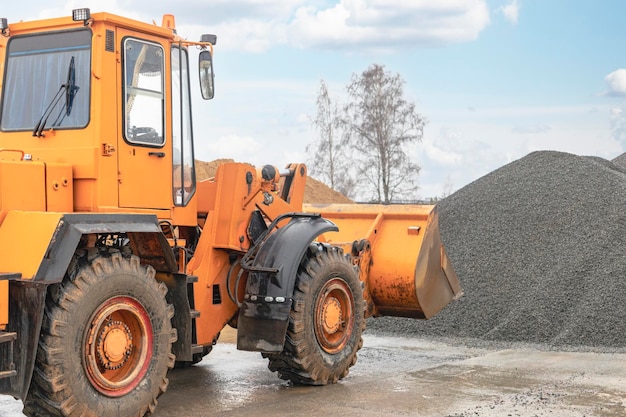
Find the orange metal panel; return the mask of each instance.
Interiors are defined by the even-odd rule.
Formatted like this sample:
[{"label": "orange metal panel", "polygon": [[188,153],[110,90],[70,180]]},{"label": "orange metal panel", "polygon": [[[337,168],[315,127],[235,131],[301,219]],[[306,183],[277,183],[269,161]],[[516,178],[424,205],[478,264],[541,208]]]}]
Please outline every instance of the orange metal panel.
[{"label": "orange metal panel", "polygon": [[216,187],[217,183],[212,179],[206,179],[197,183],[197,207],[198,213],[206,214],[214,210],[216,203]]},{"label": "orange metal panel", "polygon": [[6,134],[2,136],[4,142],[16,145],[21,144],[21,149],[26,149],[31,156],[33,161],[44,161],[48,163],[54,163],[67,164],[72,166],[73,177],[78,178],[88,178],[93,179],[98,178],[98,147],[84,147],[85,138],[90,135],[89,131],[83,131],[66,130],[62,131],[55,131],[54,135],[48,135],[45,140],[47,147],[43,148],[41,139],[33,138],[31,132],[21,132]]},{"label": "orange metal panel", "polygon": [[105,46],[106,42],[106,29],[114,33],[115,27],[111,24],[95,19],[92,28],[94,34],[92,44],[91,115],[89,128],[93,130],[90,136],[95,150],[93,160],[96,181],[87,181],[82,187],[89,190],[92,200],[88,200],[89,194],[75,191],[77,207],[84,206],[90,207],[90,211],[98,211],[98,207],[109,206],[119,206],[118,195],[118,175],[117,140],[119,117],[117,110],[119,95],[116,73],[119,59],[119,40],[114,37],[114,51],[107,51]]},{"label": "orange metal panel", "polygon": [[2,256],[0,260],[0,271],[11,272],[21,272],[24,279],[32,279],[36,274],[60,220],[63,214],[59,213],[53,213],[26,211],[9,211],[0,228],[0,252]]},{"label": "orange metal panel", "polygon": [[[243,240],[247,240],[246,229],[251,211],[255,208],[254,205],[244,206],[244,199],[251,196],[258,186],[255,182],[256,178],[256,169],[251,165],[239,163],[226,163],[218,167],[216,174],[216,180],[217,184],[214,215],[213,220],[215,224],[214,246],[237,249],[242,249]],[[248,183],[247,178],[252,180]]]},{"label": "orange metal panel", "polygon": [[299,211],[303,204],[305,185],[307,177],[307,167],[303,164],[290,164],[286,168],[294,173],[293,174],[289,188],[288,195],[284,196],[285,200]]},{"label": "orange metal panel", "polygon": [[[238,307],[229,298],[226,286],[230,284],[232,289],[238,272],[238,268],[231,270],[227,251],[212,249],[204,257],[202,262],[194,272],[200,279],[194,288],[195,309],[201,311],[200,317],[196,319],[197,340],[199,344],[210,344],[215,340],[219,333],[238,311]],[[214,292],[219,288],[220,304],[213,303],[217,296]]]},{"label": "orange metal panel", "polygon": [[[122,123],[117,122],[117,146],[119,193],[119,207],[138,208],[167,209],[173,207],[172,184],[172,171],[173,167],[172,158],[171,140],[169,134],[171,122],[171,106],[164,106],[165,118],[164,145],[156,147],[149,147],[130,143],[125,140]],[[167,70],[170,66],[169,43],[164,42],[163,38],[124,29],[118,27],[115,33],[118,48],[126,37],[150,42],[163,48],[164,70],[162,84],[165,103],[171,102],[171,85],[170,74]],[[117,101],[117,114],[123,114],[124,102],[120,89],[124,82],[122,77],[123,71],[123,59],[119,59],[116,71],[118,82],[117,91],[120,97]],[[129,21],[130,27],[136,30],[137,24]],[[125,19],[116,19],[121,25]]]},{"label": "orange metal panel", "polygon": [[162,149],[155,149],[129,145],[120,140],[118,145],[119,153],[119,207],[164,209],[173,207],[172,189],[171,158],[169,153],[163,158],[148,155],[152,152],[162,152]]},{"label": "orange metal panel", "polygon": [[0,161],[0,224],[9,210],[23,210],[44,211],[46,202],[45,197],[45,165],[39,162],[21,161]]},{"label": "orange metal panel", "polygon": [[181,226],[190,226],[194,227],[198,225],[198,217],[197,198],[192,198],[189,202],[187,206],[181,207],[177,206],[172,208],[171,213],[171,222],[176,225]]},{"label": "orange metal panel", "polygon": [[46,165],[46,198],[48,211],[69,212],[73,212],[73,190],[72,165],[50,163]]}]

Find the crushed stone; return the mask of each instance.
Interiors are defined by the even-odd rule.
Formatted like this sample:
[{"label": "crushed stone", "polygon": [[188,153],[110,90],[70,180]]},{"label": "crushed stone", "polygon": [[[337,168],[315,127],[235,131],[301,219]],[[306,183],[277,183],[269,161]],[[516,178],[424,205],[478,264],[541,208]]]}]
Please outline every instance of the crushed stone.
[{"label": "crushed stone", "polygon": [[506,165],[473,182],[441,201],[438,206],[441,235],[449,257],[460,279],[465,295],[428,321],[397,318],[368,319],[368,332],[383,334],[420,335],[473,338],[493,341],[539,343],[556,346],[626,347],[626,156],[622,155],[611,161],[596,157],[579,156],[555,151],[537,151]]}]

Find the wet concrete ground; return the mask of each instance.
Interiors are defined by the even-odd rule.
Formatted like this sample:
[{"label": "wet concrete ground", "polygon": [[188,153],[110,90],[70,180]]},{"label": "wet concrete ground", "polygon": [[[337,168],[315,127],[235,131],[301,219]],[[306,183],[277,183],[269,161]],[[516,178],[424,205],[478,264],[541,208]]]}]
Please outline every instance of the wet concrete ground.
[{"label": "wet concrete ground", "polygon": [[[475,348],[458,343],[366,335],[358,361],[346,378],[336,385],[321,387],[290,386],[267,369],[267,361],[258,353],[238,351],[230,341],[218,343],[211,354],[195,367],[171,371],[169,391],[160,398],[155,417],[184,416],[323,416],[336,415],[349,416],[388,416],[459,417],[544,416],[591,417],[626,416],[626,354],[552,352],[529,348],[503,348],[498,346]],[[21,417],[21,403],[3,395],[0,399],[0,417]]]}]

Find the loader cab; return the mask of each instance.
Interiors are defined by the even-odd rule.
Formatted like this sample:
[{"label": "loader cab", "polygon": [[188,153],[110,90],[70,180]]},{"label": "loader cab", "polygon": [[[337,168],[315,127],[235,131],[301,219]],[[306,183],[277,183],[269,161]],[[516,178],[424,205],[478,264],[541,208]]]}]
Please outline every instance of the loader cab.
[{"label": "loader cab", "polygon": [[[117,32],[122,44],[122,107],[123,120],[120,147],[120,173],[131,173],[120,182],[120,207],[167,208],[173,205],[174,209],[187,207],[195,194],[196,186],[193,139],[189,50],[182,42],[160,39],[118,28]],[[213,98],[213,74],[211,52],[205,50],[200,53],[199,68],[202,96],[206,99]],[[162,186],[169,179],[159,178],[160,173],[171,174],[171,188],[170,193],[162,192]],[[173,27],[173,17],[165,16],[163,27]],[[170,165],[172,169],[161,169],[160,165]],[[151,193],[146,192],[155,187],[161,188]],[[141,170],[151,165],[153,169]],[[195,207],[190,211],[195,216]]]},{"label": "loader cab", "polygon": [[[188,52],[185,48],[147,36],[118,29],[122,50],[121,71],[122,76],[120,108],[121,120],[121,131],[118,137],[120,182],[119,187],[119,207],[154,209],[164,209],[188,206],[195,192],[195,175],[188,58]],[[164,189],[164,184],[170,184],[169,190]]]},{"label": "loader cab", "polygon": [[[7,25],[5,21],[0,21],[0,60],[4,58],[0,115],[0,149],[16,149],[36,162],[65,164],[72,173],[73,192],[69,193],[69,205],[75,211],[125,211],[154,213],[160,218],[172,220],[176,223],[194,225],[197,220],[194,197],[196,188],[191,105],[190,46],[200,47],[199,81],[203,98],[210,99],[214,95],[212,53],[215,36],[210,35],[197,42],[185,41],[176,34],[173,15],[165,15],[161,26],[136,21],[107,13],[90,14],[89,9],[76,9],[70,17]],[[15,158],[19,153],[0,152],[0,159]]]},{"label": "loader cab", "polygon": [[115,38],[119,44],[120,60],[118,91],[121,91],[121,98],[118,102],[121,121],[118,137],[119,183],[119,207],[171,210],[171,218],[178,217],[177,224],[194,224],[197,220],[193,197],[196,189],[192,119],[190,61],[189,44],[202,47],[199,63],[200,84],[203,98],[213,99],[213,72],[211,47],[215,42],[215,36],[206,37],[195,43],[177,38],[173,15],[164,15],[162,26],[147,32],[143,27],[125,27],[123,20],[115,28]]}]

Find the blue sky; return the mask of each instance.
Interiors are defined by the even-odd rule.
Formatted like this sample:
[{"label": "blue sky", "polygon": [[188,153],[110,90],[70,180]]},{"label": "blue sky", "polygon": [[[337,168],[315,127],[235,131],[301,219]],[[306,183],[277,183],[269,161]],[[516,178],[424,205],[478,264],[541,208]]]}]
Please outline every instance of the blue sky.
[{"label": "blue sky", "polygon": [[163,13],[175,14],[179,35],[196,40],[203,33],[217,33],[218,39],[215,56],[216,98],[208,102],[196,101],[194,112],[197,158],[205,160],[229,158],[258,165],[269,163],[282,167],[288,163],[309,161],[304,149],[317,137],[310,121],[315,115],[315,101],[321,78],[327,82],[332,97],[340,103],[352,74],[359,74],[373,63],[384,65],[389,72],[400,74],[405,81],[405,95],[428,121],[422,142],[407,151],[421,166],[419,197],[426,198],[451,193],[496,168],[536,150],[555,150],[612,159],[626,150],[626,137],[620,137],[611,126],[626,121],[626,53],[622,53],[626,32],[626,2],[618,0],[585,1],[581,0],[339,0],[179,0],[171,3],[142,0],[80,1],[30,1],[28,8],[6,3],[1,12],[10,22],[69,14],[73,8],[90,7],[92,12],[107,11],[159,24]]}]

